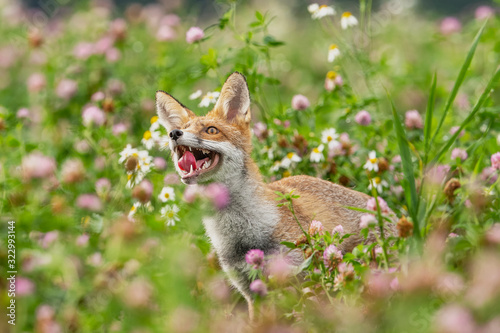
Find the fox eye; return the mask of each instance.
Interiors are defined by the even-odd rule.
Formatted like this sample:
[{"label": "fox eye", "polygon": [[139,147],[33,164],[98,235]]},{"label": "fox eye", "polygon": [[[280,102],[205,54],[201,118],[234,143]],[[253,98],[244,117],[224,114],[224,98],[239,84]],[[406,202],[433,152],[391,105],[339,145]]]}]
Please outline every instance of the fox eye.
[{"label": "fox eye", "polygon": [[216,127],[212,126],[211,126],[206,129],[206,133],[214,135],[214,134],[218,134],[219,132],[219,131]]}]

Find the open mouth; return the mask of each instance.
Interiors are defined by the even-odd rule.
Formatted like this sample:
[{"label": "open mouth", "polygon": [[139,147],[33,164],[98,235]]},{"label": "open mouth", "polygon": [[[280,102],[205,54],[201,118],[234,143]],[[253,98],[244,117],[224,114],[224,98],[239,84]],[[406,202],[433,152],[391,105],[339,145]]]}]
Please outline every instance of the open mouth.
[{"label": "open mouth", "polygon": [[207,172],[215,168],[219,161],[219,154],[213,151],[185,146],[180,145],[175,148],[176,152],[179,159],[178,162],[178,166],[181,171],[181,177],[184,179],[194,177]]}]

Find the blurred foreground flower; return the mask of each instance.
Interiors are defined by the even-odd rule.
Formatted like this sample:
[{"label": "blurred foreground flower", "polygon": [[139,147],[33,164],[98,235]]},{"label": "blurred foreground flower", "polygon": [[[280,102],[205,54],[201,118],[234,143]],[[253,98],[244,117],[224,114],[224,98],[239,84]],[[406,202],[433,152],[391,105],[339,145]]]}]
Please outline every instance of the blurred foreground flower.
[{"label": "blurred foreground flower", "polygon": [[340,57],[340,51],[338,48],[336,44],[331,44],[329,48],[328,55],[328,62],[333,62],[339,55]]},{"label": "blurred foreground flower", "polygon": [[293,96],[291,103],[292,108],[296,110],[303,110],[307,109],[310,105],[310,103],[307,97],[303,95],[299,94]]},{"label": "blurred foreground flower", "polygon": [[198,27],[191,27],[186,33],[186,42],[190,44],[194,43],[200,40],[204,37],[204,33],[202,29]]},{"label": "blurred foreground flower", "polygon": [[314,147],[310,155],[310,161],[314,163],[316,163],[320,162],[324,160],[323,149],[324,151],[324,145],[322,144],[315,148]]},{"label": "blurred foreground flower", "polygon": [[452,150],[451,157],[452,160],[456,160],[457,158],[461,160],[462,161],[466,160],[468,156],[467,152],[465,150],[458,148],[456,148]]},{"label": "blurred foreground flower", "polygon": [[211,200],[215,207],[219,210],[226,208],[230,201],[230,196],[228,188],[224,184],[218,183],[212,183],[205,188],[204,191],[205,196]]},{"label": "blurred foreground flower", "polygon": [[46,80],[44,75],[40,73],[34,73],[28,78],[27,83],[28,90],[31,92],[38,92],[45,88],[46,84]]},{"label": "blurred foreground flower", "polygon": [[491,17],[495,15],[495,11],[492,7],[484,5],[482,5],[477,8],[475,12],[475,18],[478,20],[483,20]]},{"label": "blurred foreground flower", "polygon": [[497,152],[491,156],[491,160],[492,168],[497,169],[495,170],[500,170],[500,152]]},{"label": "blurred foreground flower", "polygon": [[302,160],[303,159],[293,152],[290,152],[281,160],[280,165],[281,168],[288,169],[291,165],[292,163],[296,163],[302,161]]},{"label": "blurred foreground flower", "polygon": [[441,22],[440,26],[440,30],[443,35],[449,35],[458,32],[462,29],[462,25],[460,21],[457,18],[453,17],[445,17]]},{"label": "blurred foreground flower", "polygon": [[316,3],[315,3],[308,6],[308,10],[311,15],[312,19],[320,19],[327,16],[331,16],[335,15],[335,11],[333,7],[325,5],[321,5],[321,6]]},{"label": "blurred foreground flower", "polygon": [[56,95],[63,99],[69,100],[70,99],[75,95],[78,89],[78,85],[76,81],[68,79],[64,79],[59,82],[59,83],[56,89]]},{"label": "blurred foreground flower", "polygon": [[405,126],[409,129],[422,129],[423,127],[423,122],[422,118],[420,114],[417,110],[410,110],[405,113]]},{"label": "blurred foreground flower", "polygon": [[204,95],[201,101],[198,106],[201,107],[207,107],[211,105],[216,103],[218,98],[220,94],[220,92],[209,92],[205,95]]},{"label": "blurred foreground flower", "polygon": [[38,152],[33,152],[23,157],[21,167],[23,176],[25,179],[40,178],[45,178],[53,175],[56,169],[56,163],[54,159],[50,157],[45,156]]},{"label": "blurred foreground flower", "polygon": [[342,29],[346,30],[347,29],[351,27],[355,26],[358,24],[358,20],[349,12],[344,12],[341,17],[341,21],[340,22]]},{"label": "blurred foreground flower", "polygon": [[102,208],[102,204],[100,200],[96,195],[90,194],[81,194],[83,195],[79,195],[76,201],[76,205],[80,208],[88,210],[95,212],[100,211]]},{"label": "blurred foreground flower", "polygon": [[370,124],[372,120],[371,121],[371,116],[369,112],[365,110],[361,110],[363,111],[358,112],[355,117],[355,120],[359,125],[366,126]]},{"label": "blurred foreground flower", "polygon": [[32,294],[35,290],[35,286],[33,282],[30,279],[22,277],[16,277],[15,283],[16,287],[16,295],[21,296],[27,296]]},{"label": "blurred foreground flower", "polygon": [[328,71],[326,75],[324,86],[326,91],[333,91],[336,87],[340,87],[343,85],[343,81],[342,76],[334,71]]},{"label": "blurred foreground flower", "polygon": [[473,317],[471,313],[465,308],[459,305],[455,304],[446,305],[436,313],[434,325],[435,325],[436,332],[447,333],[471,333],[476,332],[476,325]]},{"label": "blurred foreground flower", "polygon": [[246,262],[254,268],[252,269],[261,269],[263,268],[264,258],[264,253],[262,250],[258,249],[253,249],[249,251],[248,251],[245,257]]},{"label": "blurred foreground flower", "polygon": [[370,214],[362,214],[360,218],[360,228],[363,229],[367,228],[372,225],[374,225],[378,222],[377,221],[374,215]]},{"label": "blurred foreground flower", "polygon": [[363,167],[363,168],[368,170],[369,171],[373,171],[378,172],[379,170],[378,159],[376,156],[376,151],[370,151],[368,160]]},{"label": "blurred foreground flower", "polygon": [[257,279],[252,282],[249,287],[251,291],[261,296],[265,296],[267,293],[267,287],[263,281],[259,279]]},{"label": "blurred foreground flower", "polygon": [[93,124],[99,126],[101,126],[105,123],[106,119],[105,113],[100,109],[96,106],[92,105],[88,106],[87,106],[83,108],[82,114],[83,124],[88,127],[89,126]]},{"label": "blurred foreground flower", "polygon": [[377,211],[377,201],[380,208],[380,211],[383,213],[389,213],[389,208],[385,200],[380,197],[379,196],[376,200],[374,197],[371,197],[367,202],[366,206],[368,210],[371,210],[375,212]]}]

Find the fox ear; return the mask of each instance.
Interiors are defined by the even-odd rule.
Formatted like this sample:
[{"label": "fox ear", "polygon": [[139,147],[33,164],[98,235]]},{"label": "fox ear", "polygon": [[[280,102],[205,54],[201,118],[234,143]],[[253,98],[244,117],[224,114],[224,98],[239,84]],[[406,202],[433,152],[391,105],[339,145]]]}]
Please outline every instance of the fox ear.
[{"label": "fox ear", "polygon": [[249,123],[251,118],[250,109],[250,96],[246,80],[244,76],[238,72],[234,72],[227,79],[222,88],[221,93],[214,110],[218,115],[226,119],[230,122],[237,120],[244,121],[245,123]]},{"label": "fox ear", "polygon": [[161,124],[166,128],[169,133],[174,129],[178,129],[192,117],[195,116],[193,112],[188,109],[174,98],[170,95],[164,91],[158,90],[156,93],[156,99],[157,113]]}]

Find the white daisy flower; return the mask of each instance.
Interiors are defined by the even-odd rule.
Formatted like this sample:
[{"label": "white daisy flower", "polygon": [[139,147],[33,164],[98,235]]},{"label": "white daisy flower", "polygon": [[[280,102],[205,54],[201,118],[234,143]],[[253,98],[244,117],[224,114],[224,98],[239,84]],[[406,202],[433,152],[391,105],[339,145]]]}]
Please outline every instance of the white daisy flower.
[{"label": "white daisy flower", "polygon": [[376,156],[376,151],[371,151],[369,154],[369,158],[363,168],[368,170],[378,172],[379,169],[378,164],[378,159]]},{"label": "white daisy flower", "polygon": [[275,161],[273,165],[270,169],[271,172],[277,172],[279,169],[281,165],[281,161]]},{"label": "white daisy flower", "polygon": [[281,167],[287,169],[291,166],[292,162],[299,162],[302,160],[301,157],[300,157],[293,152],[290,152],[283,158],[280,164]]},{"label": "white daisy flower", "polygon": [[319,5],[315,3],[308,6],[308,10],[311,14],[312,19],[320,19],[327,16],[331,16],[335,15],[335,11],[333,7],[325,5],[323,5],[319,6]]},{"label": "white daisy flower", "polygon": [[124,150],[119,153],[120,157],[119,159],[119,163],[122,163],[126,161],[129,157],[134,156],[138,156],[138,151],[136,148],[132,148],[130,144],[128,144]]},{"label": "white daisy flower", "polygon": [[141,141],[142,144],[149,150],[153,148],[155,144],[155,142],[152,136],[152,132],[148,130],[147,132],[146,130]]},{"label": "white daisy flower", "polygon": [[174,205],[168,205],[164,207],[160,210],[161,216],[166,218],[166,225],[169,226],[174,226],[176,222],[178,222],[180,217],[176,216],[180,209],[177,205],[173,204]]},{"label": "white daisy flower", "polygon": [[329,48],[328,55],[328,62],[333,62],[336,58],[340,56],[340,51],[337,46],[336,44],[331,44]]},{"label": "white daisy flower", "polygon": [[265,146],[261,151],[262,154],[266,154],[268,159],[273,160],[274,158],[274,151],[272,147]]},{"label": "white daisy flower", "polygon": [[319,10],[319,5],[317,3],[313,3],[308,6],[308,9],[309,13],[313,14],[314,13]]},{"label": "white daisy flower", "polygon": [[175,193],[173,188],[171,187],[163,187],[162,191],[161,192],[158,197],[162,202],[166,202],[170,200],[174,200],[175,198]]},{"label": "white daisy flower", "polygon": [[207,107],[211,104],[215,104],[220,94],[220,92],[208,92],[202,99],[198,106],[201,107]]},{"label": "white daisy flower", "polygon": [[200,97],[201,97],[202,93],[202,91],[200,90],[198,90],[196,91],[189,96],[189,99],[192,100],[196,99]]},{"label": "white daisy flower", "polygon": [[340,23],[343,30],[344,29],[345,30],[358,24],[358,20],[349,12],[344,12],[342,15]]},{"label": "white daisy flower", "polygon": [[160,127],[160,125],[159,121],[155,121],[155,122],[151,124],[149,131],[154,132],[158,131]]},{"label": "white daisy flower", "polygon": [[170,148],[169,143],[170,143],[170,139],[168,135],[164,135],[166,136],[160,136],[158,140],[158,143],[160,150],[167,150]]},{"label": "white daisy flower", "polygon": [[334,149],[340,143],[335,139],[339,138],[339,136],[334,128],[330,128],[323,131],[322,132],[322,137],[321,139],[322,143],[327,144],[329,148],[330,149]]},{"label": "white daisy flower", "polygon": [[135,221],[133,217],[136,214],[137,210],[141,205],[141,203],[140,202],[136,202],[131,208],[129,212],[128,217],[131,221]]},{"label": "white daisy flower", "polygon": [[310,161],[314,163],[316,163],[320,162],[324,160],[323,149],[324,151],[324,145],[322,144],[315,148],[314,148],[310,155]]},{"label": "white daisy flower", "polygon": [[389,186],[389,184],[384,180],[383,180],[379,177],[375,177],[371,179],[370,178],[370,183],[368,187],[369,190],[371,190],[374,186],[376,189],[379,194],[383,192],[383,187],[388,188]]}]

